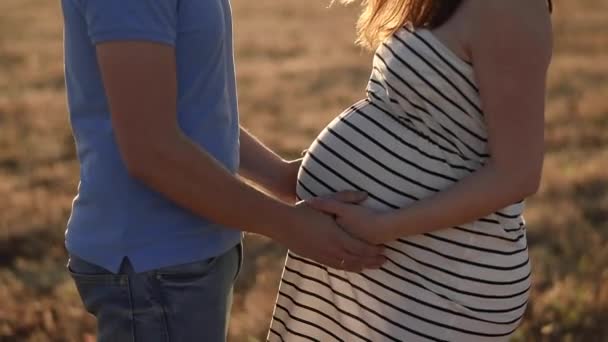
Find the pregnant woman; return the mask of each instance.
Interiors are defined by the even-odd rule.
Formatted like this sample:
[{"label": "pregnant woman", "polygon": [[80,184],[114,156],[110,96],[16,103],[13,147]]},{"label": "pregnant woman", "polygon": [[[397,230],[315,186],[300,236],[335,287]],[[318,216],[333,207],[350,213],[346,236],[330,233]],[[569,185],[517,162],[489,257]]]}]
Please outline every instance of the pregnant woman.
[{"label": "pregnant woman", "polygon": [[[299,172],[297,195],[315,208],[334,215],[340,226],[362,239],[385,246],[387,262],[381,269],[350,273],[327,267],[292,253],[288,256],[268,337],[269,341],[505,341],[516,330],[526,309],[532,279],[527,246],[523,199],[537,191],[543,162],[544,102],[547,70],[551,57],[551,25],[546,3],[541,0],[368,0],[359,24],[360,43],[376,50],[366,99],[355,104],[330,123],[310,147]],[[359,206],[335,202],[324,196],[342,190],[359,190],[369,195]]]}]

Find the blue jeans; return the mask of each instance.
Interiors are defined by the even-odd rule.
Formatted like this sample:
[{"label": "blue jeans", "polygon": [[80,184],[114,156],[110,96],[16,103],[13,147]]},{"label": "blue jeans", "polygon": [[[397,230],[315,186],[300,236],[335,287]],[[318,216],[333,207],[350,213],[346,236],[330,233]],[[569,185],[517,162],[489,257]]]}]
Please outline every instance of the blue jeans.
[{"label": "blue jeans", "polygon": [[68,264],[69,269],[87,311],[96,316],[98,325],[98,342],[156,342],[225,341],[232,299],[233,284],[240,270],[242,259],[242,246],[239,245],[222,255],[210,259],[182,265],[167,267],[136,274],[126,258],[118,275],[72,255]]}]

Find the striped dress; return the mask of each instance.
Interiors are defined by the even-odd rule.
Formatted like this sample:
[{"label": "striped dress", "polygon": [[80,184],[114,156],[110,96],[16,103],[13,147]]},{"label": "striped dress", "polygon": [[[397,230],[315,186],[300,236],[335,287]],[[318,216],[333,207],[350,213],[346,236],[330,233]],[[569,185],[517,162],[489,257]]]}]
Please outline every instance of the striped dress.
[{"label": "striped dress", "polygon": [[[292,253],[288,255],[268,337],[272,341],[506,341],[519,325],[526,308],[531,282],[531,274],[523,216],[523,201],[473,222],[419,235],[404,237],[386,245],[387,262],[381,269],[350,273],[330,268]],[[482,167],[489,157],[487,132],[472,66],[459,58],[426,29],[415,30],[404,27],[379,47],[374,57],[373,70],[367,91],[368,97],[352,106],[329,124],[308,150],[298,177],[298,197],[305,199],[342,190],[361,190],[370,194],[364,205],[381,210],[399,209],[445,189]]]}]

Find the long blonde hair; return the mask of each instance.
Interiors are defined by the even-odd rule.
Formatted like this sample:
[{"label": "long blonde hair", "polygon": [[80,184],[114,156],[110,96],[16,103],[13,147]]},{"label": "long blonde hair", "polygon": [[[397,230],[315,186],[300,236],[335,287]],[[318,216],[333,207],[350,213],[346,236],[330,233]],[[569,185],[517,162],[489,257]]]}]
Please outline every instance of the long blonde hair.
[{"label": "long blonde hair", "polygon": [[[434,28],[440,26],[448,20],[459,7],[462,3],[462,0],[361,0],[363,8],[363,10],[357,24],[357,43],[362,46],[369,49],[374,49],[383,41],[390,36],[407,23],[411,24],[415,27],[423,27]],[[355,0],[337,0],[344,4],[349,4],[355,2]],[[548,0],[550,11],[552,8],[551,0]]]}]

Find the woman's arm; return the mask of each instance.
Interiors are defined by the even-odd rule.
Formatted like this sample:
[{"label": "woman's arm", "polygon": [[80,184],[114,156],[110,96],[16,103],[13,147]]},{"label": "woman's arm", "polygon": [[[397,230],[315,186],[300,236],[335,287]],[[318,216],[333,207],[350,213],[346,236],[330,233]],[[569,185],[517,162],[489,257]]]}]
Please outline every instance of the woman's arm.
[{"label": "woman's arm", "polygon": [[298,170],[302,160],[286,161],[264,145],[256,138],[243,128],[240,129],[240,163],[239,174],[245,178],[254,182],[269,191],[280,199],[288,203],[294,203],[296,199],[296,186]]},{"label": "woman's arm", "polygon": [[525,0],[504,1],[498,0],[484,0],[475,2],[470,50],[474,61],[476,75],[481,95],[489,137],[489,148],[491,157],[482,168],[445,190],[402,209],[387,213],[379,213],[356,206],[337,203],[328,199],[318,199],[310,203],[313,207],[337,215],[340,224],[355,234],[372,242],[383,243],[404,236],[424,233],[474,221],[520,200],[536,192],[540,181],[544,151],[544,107],[547,69],[550,61],[552,46],[551,27],[546,8],[541,1],[532,2]]}]

